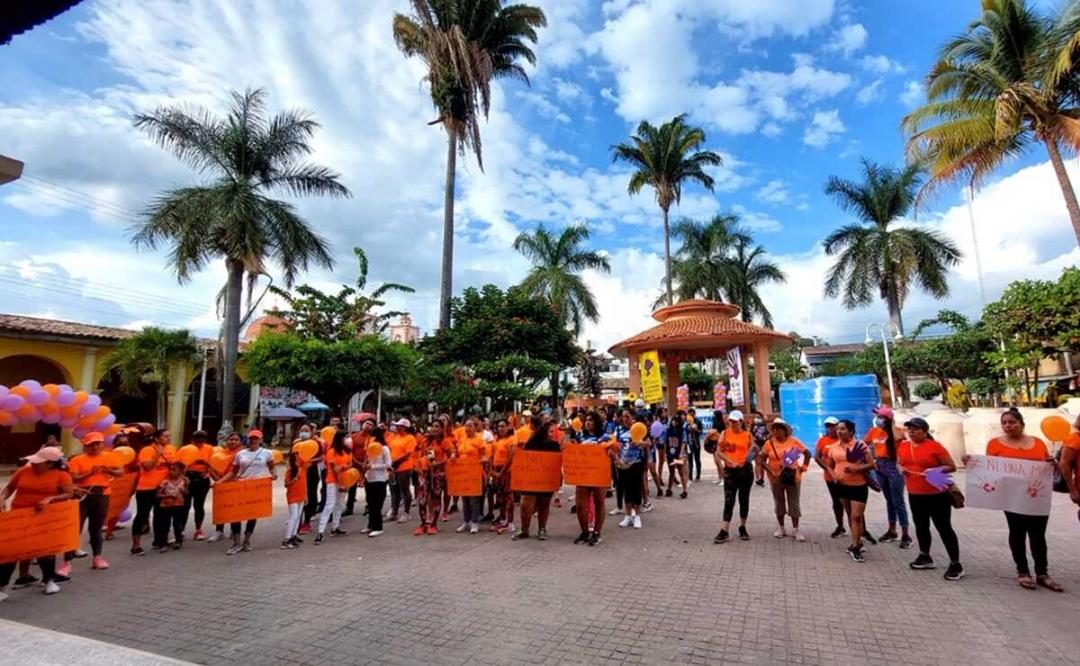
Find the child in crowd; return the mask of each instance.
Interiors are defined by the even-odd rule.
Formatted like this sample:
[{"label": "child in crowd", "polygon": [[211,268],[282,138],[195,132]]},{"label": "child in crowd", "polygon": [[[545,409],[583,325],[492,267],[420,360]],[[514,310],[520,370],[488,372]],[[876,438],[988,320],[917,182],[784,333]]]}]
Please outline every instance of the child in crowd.
[{"label": "child in crowd", "polygon": [[182,547],[184,525],[186,517],[185,506],[189,491],[189,480],[185,475],[186,466],[181,462],[175,461],[169,464],[167,477],[157,486],[156,493],[157,504],[154,513],[154,542],[160,545],[159,552],[163,553],[169,550],[167,539],[170,525],[174,533],[173,549],[178,549]]}]

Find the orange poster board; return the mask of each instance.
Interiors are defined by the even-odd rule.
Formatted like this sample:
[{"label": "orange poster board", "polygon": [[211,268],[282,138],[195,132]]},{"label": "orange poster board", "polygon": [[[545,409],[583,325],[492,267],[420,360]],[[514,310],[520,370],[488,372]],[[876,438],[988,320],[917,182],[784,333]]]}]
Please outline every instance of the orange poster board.
[{"label": "orange poster board", "polygon": [[611,471],[611,460],[606,446],[590,445],[569,445],[563,451],[562,463],[565,481],[568,485],[609,488],[612,480]]},{"label": "orange poster board", "polygon": [[459,458],[447,461],[446,470],[447,491],[451,496],[462,497],[478,497],[483,495],[483,468],[481,462],[464,460]]},{"label": "orange poster board", "polygon": [[511,490],[517,492],[556,492],[562,484],[562,453],[518,450],[514,454],[511,470]]},{"label": "orange poster board", "polygon": [[131,498],[134,493],[138,477],[138,473],[125,473],[121,476],[113,479],[110,485],[111,493],[109,497],[106,520],[107,523],[118,519],[120,515],[129,504]]},{"label": "orange poster board", "polygon": [[40,513],[31,508],[11,510],[0,514],[0,562],[14,562],[76,550],[79,545],[79,503],[75,499],[48,505]]},{"label": "orange poster board", "polygon": [[214,524],[223,524],[272,517],[272,478],[267,478],[233,481],[213,484],[213,501],[212,516]]}]

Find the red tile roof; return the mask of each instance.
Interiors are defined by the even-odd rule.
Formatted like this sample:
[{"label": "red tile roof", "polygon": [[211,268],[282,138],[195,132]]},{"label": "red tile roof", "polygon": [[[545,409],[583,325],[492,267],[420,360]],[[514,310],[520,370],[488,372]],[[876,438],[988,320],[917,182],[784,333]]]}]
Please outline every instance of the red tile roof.
[{"label": "red tile roof", "polygon": [[763,342],[774,344],[791,339],[786,335],[761,326],[734,319],[740,311],[738,307],[731,304],[700,300],[682,301],[658,310],[652,315],[660,324],[616,344],[608,350],[613,354],[624,354],[631,348],[645,349],[650,348],[684,349],[691,348],[720,347]]},{"label": "red tile roof", "polygon": [[0,336],[5,332],[38,334],[42,335],[116,341],[130,337],[136,332],[128,329],[94,325],[18,315],[0,314]]}]

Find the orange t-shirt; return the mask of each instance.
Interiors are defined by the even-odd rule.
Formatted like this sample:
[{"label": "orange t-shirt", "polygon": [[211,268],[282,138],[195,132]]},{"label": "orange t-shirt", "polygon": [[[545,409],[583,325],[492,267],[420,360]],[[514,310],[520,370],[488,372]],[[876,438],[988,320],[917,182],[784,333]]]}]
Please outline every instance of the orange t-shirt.
[{"label": "orange t-shirt", "polygon": [[201,445],[193,444],[189,446],[194,446],[198,451],[198,459],[206,462],[196,462],[187,466],[186,471],[197,473],[206,474],[209,468],[208,463],[214,452],[214,447],[207,443]]},{"label": "orange t-shirt", "polygon": [[[430,470],[432,462],[445,462],[452,443],[445,439],[439,440],[433,440],[425,437],[417,446],[415,450],[414,462],[417,470],[424,471]],[[433,455],[429,461],[429,453]]]},{"label": "orange t-shirt", "polygon": [[325,453],[326,475],[326,484],[338,484],[338,478],[333,468],[334,464],[343,468],[348,468],[352,466],[352,455],[350,451],[345,451],[339,455],[332,447]]},{"label": "orange t-shirt", "polygon": [[510,434],[510,436],[498,439],[493,442],[492,462],[495,467],[502,467],[508,463],[511,448],[516,444],[516,436]]},{"label": "orange t-shirt", "polygon": [[[286,484],[286,498],[288,504],[305,503],[307,498],[307,474],[302,466],[298,466],[299,470],[296,480],[290,484]],[[286,482],[291,481],[291,473],[287,471],[285,477]]]},{"label": "orange t-shirt", "polygon": [[887,434],[883,429],[873,426],[867,432],[864,436],[863,440],[867,445],[872,447],[873,454],[876,459],[884,459],[888,458],[887,445]]},{"label": "orange t-shirt", "polygon": [[[1063,442],[1063,448],[1076,450],[1080,454],[1080,433],[1074,432],[1070,432],[1070,433]],[[1074,485],[1080,488],[1080,464],[1076,464],[1073,471],[1074,475]]]},{"label": "orange t-shirt", "polygon": [[388,445],[390,449],[392,462],[398,460],[404,456],[405,460],[396,468],[396,472],[405,472],[410,471],[414,468],[413,452],[416,447],[416,437],[411,434],[400,434],[391,439]]},{"label": "orange t-shirt", "polygon": [[452,435],[454,440],[459,442],[466,437],[465,430],[465,425],[455,427],[452,431]]},{"label": "orange t-shirt", "polygon": [[933,440],[927,440],[916,445],[909,441],[898,444],[897,451],[898,462],[902,469],[909,494],[919,495],[938,494],[943,492],[927,482],[921,474],[928,469],[937,467],[947,464],[950,459],[948,452],[941,444]]},{"label": "orange t-shirt", "polygon": [[[834,461],[833,475],[837,483],[844,485],[856,486],[867,485],[866,474],[862,472],[849,473],[848,468],[850,464],[847,459],[847,453],[858,444],[858,440],[852,440],[845,446],[842,442],[838,442],[827,449],[826,458]],[[855,464],[865,464],[865,460]]]},{"label": "orange t-shirt", "polygon": [[[827,458],[827,452],[829,447],[838,442],[837,439],[826,435],[819,438],[816,444],[815,451],[815,456],[820,458],[824,462]],[[824,473],[824,478],[826,482],[832,482],[833,478],[829,470],[825,468]]]},{"label": "orange t-shirt", "polygon": [[1033,445],[1030,449],[1018,449],[1007,445],[1003,443],[997,438],[991,440],[986,447],[986,455],[990,456],[1029,460],[1038,461],[1046,461],[1049,457],[1048,451],[1044,442],[1040,439],[1036,437],[1032,437]]},{"label": "orange t-shirt", "polygon": [[471,437],[465,436],[457,440],[457,450],[459,458],[475,462],[479,462],[484,455],[485,449],[485,445],[481,435],[477,434]]},{"label": "orange t-shirt", "polygon": [[783,467],[783,457],[790,449],[795,448],[798,452],[800,457],[793,466],[796,476],[796,482],[801,481],[802,471],[802,462],[803,454],[809,450],[800,441],[793,437],[789,437],[782,443],[770,438],[763,448],[766,458],[766,470],[772,479],[779,476]]},{"label": "orange t-shirt", "polygon": [[719,444],[718,451],[722,453],[738,467],[744,464],[749,453],[751,445],[751,436],[749,431],[745,430],[738,432],[729,429],[724,432],[723,438]]},{"label": "orange t-shirt", "polygon": [[[157,454],[156,446],[151,444],[144,447],[140,450],[137,459],[139,463],[139,479],[135,490],[155,490],[168,475],[168,464],[176,460],[176,449],[171,445],[164,446],[160,455]],[[157,463],[155,467],[149,470],[142,466],[142,463],[153,461],[157,456]]]},{"label": "orange t-shirt", "polygon": [[530,425],[525,425],[515,431],[515,435],[517,443],[522,445],[526,443],[532,434],[532,429]]},{"label": "orange t-shirt", "polygon": [[[77,455],[70,459],[68,465],[69,470],[73,477],[90,473],[93,467],[119,468],[123,466],[112,451],[101,451],[96,456],[91,456],[85,453]],[[111,494],[111,488],[112,476],[104,472],[98,471],[76,482],[80,488],[104,487],[103,494],[107,495]]]},{"label": "orange t-shirt", "polygon": [[370,433],[356,432],[351,435],[352,443],[352,456],[355,461],[362,463],[367,459],[367,446],[372,440],[372,436]]},{"label": "orange t-shirt", "polygon": [[42,474],[35,473],[30,465],[25,465],[17,470],[10,479],[9,486],[14,492],[14,496],[11,501],[11,509],[34,507],[43,499],[63,493],[64,487],[72,485],[72,477],[68,472],[56,469],[47,469]]}]

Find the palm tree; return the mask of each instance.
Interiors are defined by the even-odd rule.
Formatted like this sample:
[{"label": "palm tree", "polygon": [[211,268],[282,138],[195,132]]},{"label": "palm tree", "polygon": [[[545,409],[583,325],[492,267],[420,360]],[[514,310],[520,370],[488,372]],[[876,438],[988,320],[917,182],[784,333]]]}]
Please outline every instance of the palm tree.
[{"label": "palm tree", "polygon": [[927,76],[927,103],[904,118],[901,126],[909,136],[908,151],[913,162],[926,163],[929,173],[926,189],[960,178],[973,187],[1010,158],[1019,157],[1037,141],[1045,146],[1061,189],[1078,243],[1080,239],[1080,206],[1065,168],[1062,150],[1073,153],[1080,147],[1080,72],[1074,59],[1080,45],[1080,3],[1070,1],[1056,18],[1043,16],[1024,0],[982,0],[982,14],[959,36],[944,44],[939,59]]},{"label": "palm tree", "polygon": [[106,358],[105,363],[112,370],[116,372],[120,382],[120,390],[129,395],[141,396],[146,385],[156,386],[156,406],[155,423],[160,428],[165,427],[167,397],[170,391],[173,368],[178,365],[186,366],[202,361],[202,351],[196,339],[186,330],[167,330],[155,327],[146,327],[133,336],[120,341]]},{"label": "palm tree", "polygon": [[231,426],[244,273],[257,274],[268,260],[276,262],[284,273],[285,284],[291,286],[299,272],[313,263],[330,269],[333,263],[327,242],[312,230],[291,204],[269,197],[273,192],[296,196],[322,195],[345,198],[351,195],[332,170],[304,160],[311,151],[310,141],[319,125],[307,113],[290,111],[266,117],[263,90],[231,93],[232,106],[224,119],[203,110],[163,107],[134,117],[136,126],[208,179],[204,184],[167,191],[157,197],[146,212],[146,220],[134,230],[133,244],[152,250],[165,243],[171,246],[169,261],[181,284],[214,259],[224,259],[228,276],[224,307],[221,404],[223,429]]},{"label": "palm tree", "polygon": [[595,251],[584,249],[582,244],[590,238],[590,233],[584,225],[568,226],[556,237],[541,223],[533,233],[522,233],[515,239],[513,247],[532,262],[533,266],[521,285],[526,292],[547,299],[576,337],[581,333],[585,320],[597,322],[600,314],[593,294],[580,275],[582,271],[590,269],[610,274],[610,265],[608,259]]},{"label": "palm tree", "polygon": [[730,301],[740,307],[742,320],[748,323],[758,318],[764,326],[771,328],[773,324],[772,315],[761,299],[758,289],[766,283],[783,283],[787,281],[784,272],[774,263],[766,258],[766,250],[760,245],[756,245],[746,233],[735,236],[733,243],[732,255],[727,261],[732,279],[728,292]]},{"label": "palm tree", "polygon": [[908,166],[902,169],[885,168],[864,158],[862,162],[864,181],[857,182],[831,177],[826,184],[825,193],[832,197],[840,208],[854,215],[860,222],[843,226],[827,236],[823,242],[826,255],[838,257],[826,276],[825,295],[832,298],[842,295],[843,305],[850,310],[872,303],[874,289],[885,300],[891,323],[897,334],[903,335],[902,306],[913,283],[937,298],[944,298],[949,292],[946,276],[949,267],[955,266],[961,258],[960,250],[949,238],[935,231],[893,225],[911,211],[922,183],[922,173],[918,166]]},{"label": "palm tree", "polygon": [[[730,252],[737,238],[749,238],[747,233],[738,227],[739,217],[734,212],[714,216],[709,222],[699,222],[687,219],[681,220],[672,227],[671,234],[682,243],[674,256],[672,264],[672,275],[675,285],[675,295],[678,300],[701,298],[717,301],[731,300],[731,287],[735,281],[730,260]],[[654,309],[667,304],[667,294],[662,294],[653,305]]]},{"label": "palm tree", "polygon": [[646,186],[652,187],[663,218],[665,257],[665,277],[667,304],[674,303],[672,281],[672,258],[670,248],[669,211],[672,204],[680,204],[683,183],[694,181],[712,192],[715,180],[705,172],[705,167],[722,165],[722,158],[715,152],[699,149],[706,142],[703,129],[685,124],[686,115],[682,114],[656,128],[646,120],[640,123],[630,142],[612,146],[613,161],[629,163],[635,170],[628,183],[628,193],[635,196]]},{"label": "palm tree", "polygon": [[427,67],[426,78],[438,117],[429,124],[442,124],[448,136],[444,202],[443,246],[440,303],[440,328],[449,327],[452,284],[454,221],[453,215],[457,152],[472,148],[483,170],[479,122],[481,113],[487,118],[490,104],[492,79],[509,78],[529,82],[520,60],[535,64],[536,58],[528,43],[537,43],[537,28],[546,26],[546,16],[540,8],[523,4],[503,6],[502,0],[411,0],[413,15],[394,14],[393,35],[400,50],[408,57],[418,56]]}]

